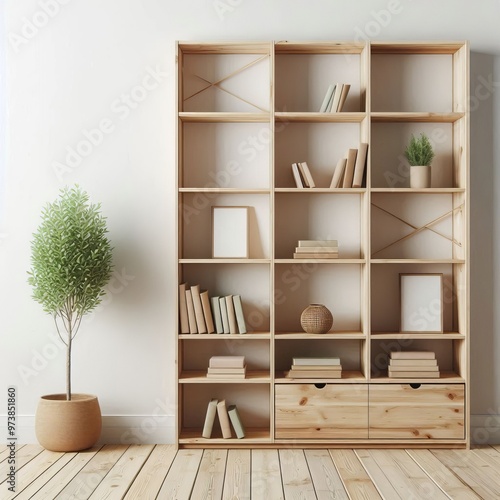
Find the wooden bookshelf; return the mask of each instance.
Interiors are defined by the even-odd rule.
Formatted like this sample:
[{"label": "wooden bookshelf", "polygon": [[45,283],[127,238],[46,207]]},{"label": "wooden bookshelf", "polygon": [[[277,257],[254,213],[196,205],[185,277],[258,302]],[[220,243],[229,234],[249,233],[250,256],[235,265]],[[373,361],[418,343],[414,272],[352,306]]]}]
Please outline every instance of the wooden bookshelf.
[{"label": "wooden bookshelf", "polygon": [[[177,147],[176,184],[177,208],[176,283],[198,284],[212,296],[241,294],[248,330],[246,334],[181,334],[176,324],[177,402],[177,440],[180,447],[287,447],[290,443],[332,446],[393,447],[396,442],[419,447],[470,447],[469,216],[469,47],[467,41],[375,42],[179,42],[177,46]],[[443,332],[400,332],[400,273],[443,274]],[[249,258],[211,258],[211,208],[215,206],[249,206]],[[411,135],[427,133],[435,149],[431,188],[410,189],[409,173],[402,154]],[[217,427],[211,440],[200,437],[209,399],[226,399],[227,404],[236,404],[247,431],[245,439],[222,439]],[[389,378],[387,372],[389,353],[394,350],[428,350],[436,353],[440,378]],[[369,145],[364,179],[361,188],[329,188],[335,166],[350,148],[358,148],[362,141]],[[341,357],[342,379],[290,379],[284,376],[295,356]],[[248,365],[246,379],[214,379],[205,377],[210,355],[244,355]],[[324,335],[303,333],[299,316],[309,303],[324,303],[334,315],[333,329]],[[338,239],[339,259],[293,259],[294,248],[300,239]],[[329,84],[352,85],[341,112],[319,112]],[[316,188],[296,188],[290,164],[307,160]],[[312,401],[322,401],[328,425],[322,434],[316,403],[298,404],[307,392]],[[300,428],[296,438],[292,440],[293,424],[282,412],[294,411]],[[350,428],[335,420],[338,410],[348,418],[357,415]],[[447,405],[446,390],[458,396]],[[332,395],[322,400],[321,389]]]}]

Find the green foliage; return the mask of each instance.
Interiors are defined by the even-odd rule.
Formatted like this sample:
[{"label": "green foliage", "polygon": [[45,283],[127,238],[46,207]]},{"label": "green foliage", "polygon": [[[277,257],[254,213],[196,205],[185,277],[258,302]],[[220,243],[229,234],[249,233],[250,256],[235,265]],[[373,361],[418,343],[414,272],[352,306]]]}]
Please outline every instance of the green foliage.
[{"label": "green foliage", "polygon": [[110,279],[112,271],[112,249],[107,236],[106,220],[100,213],[100,204],[89,204],[89,196],[77,186],[72,189],[64,188],[61,192],[59,199],[45,207],[42,212],[42,222],[37,231],[31,244],[32,256],[32,265],[28,281],[33,287],[33,298],[41,304],[46,312],[62,318],[67,331],[71,332],[75,317],[79,318],[92,310],[99,304],[104,293],[104,287]]},{"label": "green foliage", "polygon": [[413,135],[405,151],[405,155],[411,166],[430,166],[431,163],[435,155],[429,139],[423,132],[418,139]]}]

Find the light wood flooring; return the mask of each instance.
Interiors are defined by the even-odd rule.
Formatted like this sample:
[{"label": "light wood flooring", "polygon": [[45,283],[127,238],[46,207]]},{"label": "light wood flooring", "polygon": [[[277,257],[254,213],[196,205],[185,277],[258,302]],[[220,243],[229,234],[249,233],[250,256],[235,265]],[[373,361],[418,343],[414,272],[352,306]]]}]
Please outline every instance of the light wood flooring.
[{"label": "light wood flooring", "polygon": [[290,499],[433,499],[500,499],[500,446],[484,446],[469,450],[420,450],[283,449],[177,450],[171,445],[107,445],[78,453],[57,453],[44,450],[39,445],[25,445],[17,448],[17,493],[10,493],[7,488],[7,448],[4,444],[0,448],[0,495],[1,499],[120,499],[246,499],[267,500]]}]

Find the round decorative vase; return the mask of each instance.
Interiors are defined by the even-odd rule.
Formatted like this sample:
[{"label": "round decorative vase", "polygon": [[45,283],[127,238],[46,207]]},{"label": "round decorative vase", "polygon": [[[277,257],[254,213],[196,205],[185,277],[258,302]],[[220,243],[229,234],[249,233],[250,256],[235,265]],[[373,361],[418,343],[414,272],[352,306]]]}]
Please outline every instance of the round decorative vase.
[{"label": "round decorative vase", "polygon": [[102,424],[100,407],[96,396],[84,394],[72,394],[71,402],[66,400],[66,394],[53,394],[41,397],[37,408],[35,420],[35,430],[38,441],[44,448],[51,451],[64,452],[80,451],[92,447],[100,437]]},{"label": "round decorative vase", "polygon": [[410,187],[415,189],[426,188],[431,188],[431,167],[425,165],[423,166],[410,166]]},{"label": "round decorative vase", "polygon": [[305,332],[315,334],[323,334],[328,332],[331,328],[333,324],[333,318],[332,314],[327,307],[321,304],[311,304],[301,313],[301,325]]}]

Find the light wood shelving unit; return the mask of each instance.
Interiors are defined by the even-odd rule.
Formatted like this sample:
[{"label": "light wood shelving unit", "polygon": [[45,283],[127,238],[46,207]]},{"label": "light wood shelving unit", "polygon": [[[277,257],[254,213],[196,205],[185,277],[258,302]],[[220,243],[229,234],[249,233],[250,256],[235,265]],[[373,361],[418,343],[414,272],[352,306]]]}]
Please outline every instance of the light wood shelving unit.
[{"label": "light wood shelving unit", "polygon": [[[178,42],[177,47],[177,184],[178,208],[177,283],[199,284],[212,295],[241,294],[249,333],[245,334],[180,334],[177,326],[177,437],[179,447],[276,447],[302,444],[313,447],[359,446],[470,447],[469,328],[469,53],[468,42],[332,42],[206,43]],[[399,273],[443,273],[443,333],[401,333],[399,326]],[[211,206],[250,206],[249,259],[211,259]],[[387,377],[388,352],[403,349],[435,351],[440,369],[440,378],[397,379]],[[218,398],[237,405],[248,434],[244,439],[222,439],[217,429],[212,440],[200,437],[209,399]],[[408,168],[402,157],[410,135],[424,133],[431,138],[436,154],[432,169],[432,189],[410,189]],[[369,143],[366,177],[362,188],[329,189],[331,177],[338,159],[361,142]],[[340,356],[343,367],[342,378],[330,380],[284,378],[294,356]],[[245,354],[248,369],[246,379],[208,379],[205,375],[210,355]],[[322,336],[301,332],[300,313],[314,301],[325,304],[334,314],[334,330]],[[292,259],[298,239],[339,239],[340,259]],[[341,113],[318,113],[329,83],[346,82],[352,86]],[[307,160],[318,188],[296,189],[291,172],[291,162]]]}]

